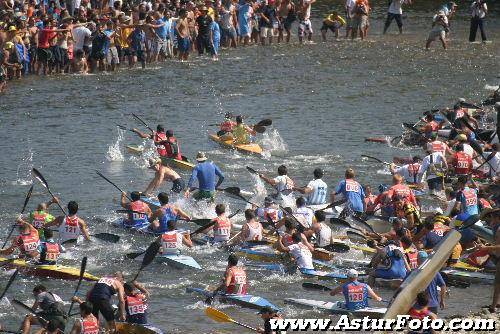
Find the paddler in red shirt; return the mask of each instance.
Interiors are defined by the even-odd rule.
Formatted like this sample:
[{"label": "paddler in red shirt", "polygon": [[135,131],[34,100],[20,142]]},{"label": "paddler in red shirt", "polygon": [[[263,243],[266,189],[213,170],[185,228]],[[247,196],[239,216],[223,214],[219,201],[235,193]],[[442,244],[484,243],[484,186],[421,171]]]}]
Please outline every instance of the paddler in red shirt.
[{"label": "paddler in red shirt", "polygon": [[229,112],[225,114],[225,116],[224,120],[220,125],[220,129],[217,133],[217,136],[221,137],[222,136],[226,134],[231,133],[236,126],[237,124],[234,120],[233,121],[234,117],[231,112],[230,114]]},{"label": "paddler in red shirt", "polygon": [[19,219],[18,222],[20,230],[20,235],[13,238],[12,243],[10,247],[2,250],[0,250],[0,255],[11,255],[18,248],[20,255],[18,257],[28,259],[34,259],[39,257],[39,251],[40,241],[37,229],[30,224],[24,221]]},{"label": "paddler in red shirt", "polygon": [[247,276],[245,270],[241,267],[237,265],[239,260],[237,256],[231,253],[228,258],[228,264],[221,284],[213,293],[212,298],[216,296],[219,291],[224,291],[225,294],[231,294],[246,295],[248,286],[247,281]]},{"label": "paddler in red shirt", "polygon": [[49,62],[53,57],[52,51],[50,50],[53,40],[57,37],[57,33],[62,32],[67,32],[68,29],[54,29],[55,22],[56,23],[54,19],[48,19],[44,21],[44,28],[37,32],[38,37],[37,54],[39,65],[37,69],[37,75],[41,74],[39,69],[43,67],[43,74],[46,75],[48,70],[50,75],[51,68],[49,66]]},{"label": "paddler in red shirt", "polygon": [[135,128],[131,130],[142,138],[147,139],[152,139],[157,149],[157,151],[161,158],[166,158],[173,159],[182,160],[182,156],[179,145],[177,140],[174,136],[173,130],[166,131],[162,125],[158,125],[156,131],[150,134],[144,133]]}]

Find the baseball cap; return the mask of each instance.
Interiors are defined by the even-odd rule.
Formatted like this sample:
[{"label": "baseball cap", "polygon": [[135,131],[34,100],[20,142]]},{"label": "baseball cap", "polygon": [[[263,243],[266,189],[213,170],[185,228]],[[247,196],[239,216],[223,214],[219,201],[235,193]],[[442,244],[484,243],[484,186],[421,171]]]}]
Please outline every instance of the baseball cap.
[{"label": "baseball cap", "polygon": [[429,257],[427,253],[428,252],[423,251],[419,251],[417,255],[417,259],[420,260],[424,260],[428,258]]},{"label": "baseball cap", "polygon": [[348,279],[349,278],[357,278],[359,274],[357,270],[353,269],[349,269],[346,274],[347,274]]}]

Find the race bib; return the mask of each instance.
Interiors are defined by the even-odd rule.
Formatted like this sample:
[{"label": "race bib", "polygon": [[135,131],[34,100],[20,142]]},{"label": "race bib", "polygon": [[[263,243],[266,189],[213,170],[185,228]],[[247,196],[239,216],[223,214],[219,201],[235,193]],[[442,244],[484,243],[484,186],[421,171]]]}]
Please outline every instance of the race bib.
[{"label": "race bib", "polygon": [[360,187],[358,183],[354,181],[346,180],[346,186],[345,184],[346,192],[359,192]]},{"label": "race bib", "polygon": [[128,307],[128,311],[130,315],[143,314],[144,314],[146,310],[146,306],[143,304],[139,304],[137,305],[133,305]]}]

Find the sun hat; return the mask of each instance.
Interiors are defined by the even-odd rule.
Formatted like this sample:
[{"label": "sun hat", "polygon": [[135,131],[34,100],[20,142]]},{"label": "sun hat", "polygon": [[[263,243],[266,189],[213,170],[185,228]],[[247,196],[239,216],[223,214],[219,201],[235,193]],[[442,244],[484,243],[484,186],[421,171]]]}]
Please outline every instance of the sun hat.
[{"label": "sun hat", "polygon": [[204,152],[198,152],[196,158],[196,159],[198,162],[202,162],[207,160],[207,158]]}]

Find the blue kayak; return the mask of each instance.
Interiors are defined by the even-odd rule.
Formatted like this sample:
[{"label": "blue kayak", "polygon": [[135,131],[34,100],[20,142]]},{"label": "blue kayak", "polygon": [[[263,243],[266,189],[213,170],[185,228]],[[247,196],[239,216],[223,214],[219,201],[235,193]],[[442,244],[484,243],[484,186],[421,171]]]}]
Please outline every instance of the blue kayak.
[{"label": "blue kayak", "polygon": [[168,265],[178,269],[186,269],[184,268],[196,269],[201,270],[202,268],[197,262],[195,259],[190,256],[180,254],[178,255],[165,255],[161,254],[163,255],[158,255],[155,259],[156,261],[168,264]]},{"label": "blue kayak", "polygon": [[300,269],[302,275],[308,278],[327,279],[342,280],[346,280],[347,276],[344,274],[337,272],[331,272],[321,271],[313,269]]},{"label": "blue kayak", "polygon": [[149,222],[144,224],[138,225],[131,227],[124,224],[125,219],[121,218],[113,222],[113,226],[118,228],[122,228],[135,233],[152,235],[156,235],[158,236],[162,234],[162,233],[155,232],[151,230],[148,228],[149,224]]},{"label": "blue kayak", "polygon": [[[250,295],[223,294],[217,296],[221,302],[239,305],[239,306],[259,310],[265,307],[270,307],[275,310],[280,310],[280,308],[270,302],[266,298]],[[212,292],[206,289],[200,288],[189,287],[185,289],[187,293],[196,293],[204,297],[212,297]]]}]

